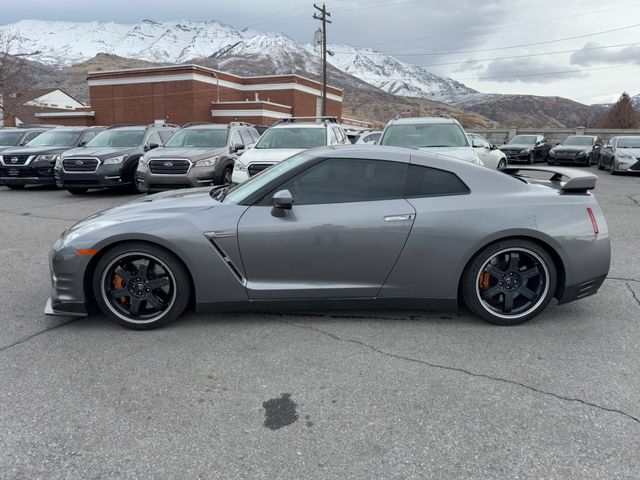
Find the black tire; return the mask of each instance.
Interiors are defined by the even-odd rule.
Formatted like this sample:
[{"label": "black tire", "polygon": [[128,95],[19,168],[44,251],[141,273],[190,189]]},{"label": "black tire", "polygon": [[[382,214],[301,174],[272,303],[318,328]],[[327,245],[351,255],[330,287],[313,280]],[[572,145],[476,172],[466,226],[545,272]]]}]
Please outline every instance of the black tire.
[{"label": "black tire", "polygon": [[86,194],[88,190],[88,188],[78,187],[70,187],[66,189],[68,190],[67,191],[74,195],[77,195]]},{"label": "black tire", "polygon": [[227,165],[224,169],[221,174],[219,179],[218,180],[218,185],[227,185],[231,184],[232,179],[233,167],[232,165]]},{"label": "black tire", "polygon": [[17,185],[6,185],[9,189],[14,190],[21,190],[25,188],[25,185],[19,185],[15,184]]},{"label": "black tire", "polygon": [[507,163],[506,159],[501,159],[498,164],[497,169],[499,170],[503,168],[507,167]]},{"label": "black tire", "polygon": [[609,166],[609,173],[612,175],[617,175],[618,172],[616,172],[615,167],[615,158],[612,158],[610,163]]},{"label": "black tire", "polygon": [[512,239],[497,242],[486,247],[475,256],[464,271],[461,286],[462,298],[469,309],[478,316],[491,323],[508,326],[523,323],[536,316],[548,306],[555,293],[557,282],[557,271],[553,260],[546,250],[536,243],[527,240]]},{"label": "black tire", "polygon": [[604,166],[602,163],[602,159],[601,156],[598,160],[597,165],[598,170],[604,170],[605,167]]},{"label": "black tire", "polygon": [[173,321],[183,312],[188,305],[192,290],[190,277],[184,265],[171,253],[163,248],[145,242],[128,242],[117,246],[107,251],[97,264],[93,276],[93,293],[100,310],[108,317],[120,325],[136,330],[146,330],[160,327]]},{"label": "black tire", "polygon": [[552,160],[548,159],[547,161],[548,165],[552,166],[557,164],[556,163],[556,162]]},{"label": "black tire", "polygon": [[528,164],[532,165],[533,164],[535,163],[535,153],[533,152],[531,152],[528,159]]}]

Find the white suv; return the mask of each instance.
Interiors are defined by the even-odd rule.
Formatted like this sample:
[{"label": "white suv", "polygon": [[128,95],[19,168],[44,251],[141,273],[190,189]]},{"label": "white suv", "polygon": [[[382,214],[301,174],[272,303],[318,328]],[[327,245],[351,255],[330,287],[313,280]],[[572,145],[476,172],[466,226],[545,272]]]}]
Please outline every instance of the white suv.
[{"label": "white suv", "polygon": [[378,144],[382,145],[414,148],[432,151],[436,153],[482,165],[484,165],[471,145],[462,127],[455,119],[442,117],[415,117],[413,118],[400,118],[389,121],[384,130]]},{"label": "white suv", "polygon": [[287,158],[310,148],[325,146],[350,144],[344,129],[339,125],[334,117],[321,117],[316,121],[310,121],[304,117],[294,117],[282,121],[274,125],[265,132],[254,146],[243,153],[235,162],[232,178],[232,183],[241,183],[247,180],[252,176]]}]

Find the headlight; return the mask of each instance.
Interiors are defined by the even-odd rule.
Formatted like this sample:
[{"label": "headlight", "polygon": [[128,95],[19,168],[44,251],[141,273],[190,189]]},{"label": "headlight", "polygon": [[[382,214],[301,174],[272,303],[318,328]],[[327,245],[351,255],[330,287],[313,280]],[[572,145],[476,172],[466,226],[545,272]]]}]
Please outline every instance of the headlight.
[{"label": "headlight", "polygon": [[631,155],[626,153],[617,153],[617,155],[619,159],[628,160],[632,160],[635,158]]},{"label": "headlight", "polygon": [[218,160],[219,158],[217,155],[216,157],[212,157],[200,160],[194,162],[194,167],[205,167],[214,166]]},{"label": "headlight", "polygon": [[241,162],[237,160],[236,159],[234,166],[234,170],[239,171],[247,171],[247,166]]},{"label": "headlight", "polygon": [[56,159],[54,167],[56,169],[62,169],[63,162],[63,158],[64,157],[60,156]]},{"label": "headlight", "polygon": [[120,156],[112,157],[104,160],[102,164],[109,165],[119,164],[122,163],[127,157],[127,155],[122,155]]},{"label": "headlight", "polygon": [[60,158],[60,154],[47,154],[43,155],[38,155],[35,159],[35,161],[44,161],[55,162]]},{"label": "headlight", "polygon": [[138,166],[140,166],[144,167],[148,165],[149,160],[143,156],[144,157],[141,157],[139,161]]}]

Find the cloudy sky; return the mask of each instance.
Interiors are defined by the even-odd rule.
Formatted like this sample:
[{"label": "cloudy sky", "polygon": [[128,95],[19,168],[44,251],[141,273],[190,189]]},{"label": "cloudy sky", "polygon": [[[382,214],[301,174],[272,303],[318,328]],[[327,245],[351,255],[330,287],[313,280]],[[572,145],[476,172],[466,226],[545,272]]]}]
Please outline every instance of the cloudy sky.
[{"label": "cloudy sky", "polygon": [[[613,102],[623,90],[636,95],[640,91],[640,2],[587,0],[557,2],[550,0],[457,0],[449,2],[438,0],[327,0],[326,5],[332,13],[328,43],[341,43],[373,48],[425,67],[435,73],[448,76],[482,92],[558,95],[586,103]],[[218,20],[238,28],[283,32],[301,42],[309,42],[318,23],[312,19],[313,3],[305,0],[237,0],[232,2],[217,0],[190,0],[183,2],[159,0],[68,0],[53,3],[49,0],[23,0],[19,2],[4,2],[0,12],[0,25],[24,19],[83,21],[96,20],[135,23],[143,19],[164,20]]]}]

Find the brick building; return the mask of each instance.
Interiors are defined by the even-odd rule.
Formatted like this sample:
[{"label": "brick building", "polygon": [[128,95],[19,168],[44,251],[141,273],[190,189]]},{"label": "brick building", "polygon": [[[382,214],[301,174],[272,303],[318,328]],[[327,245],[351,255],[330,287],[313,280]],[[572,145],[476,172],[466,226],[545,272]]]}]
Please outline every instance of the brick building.
[{"label": "brick building", "polygon": [[[231,121],[244,121],[256,124],[270,124],[275,121],[293,116],[317,116],[321,114],[321,83],[298,75],[275,75],[252,77],[243,77],[195,65],[178,65],[124,70],[90,72],[87,79],[90,90],[90,106],[59,114],[46,112],[38,116],[42,122],[70,125],[148,124],[160,120],[176,124],[199,121],[204,122],[227,123]],[[327,115],[341,117],[342,107],[342,89],[327,87]]]}]

